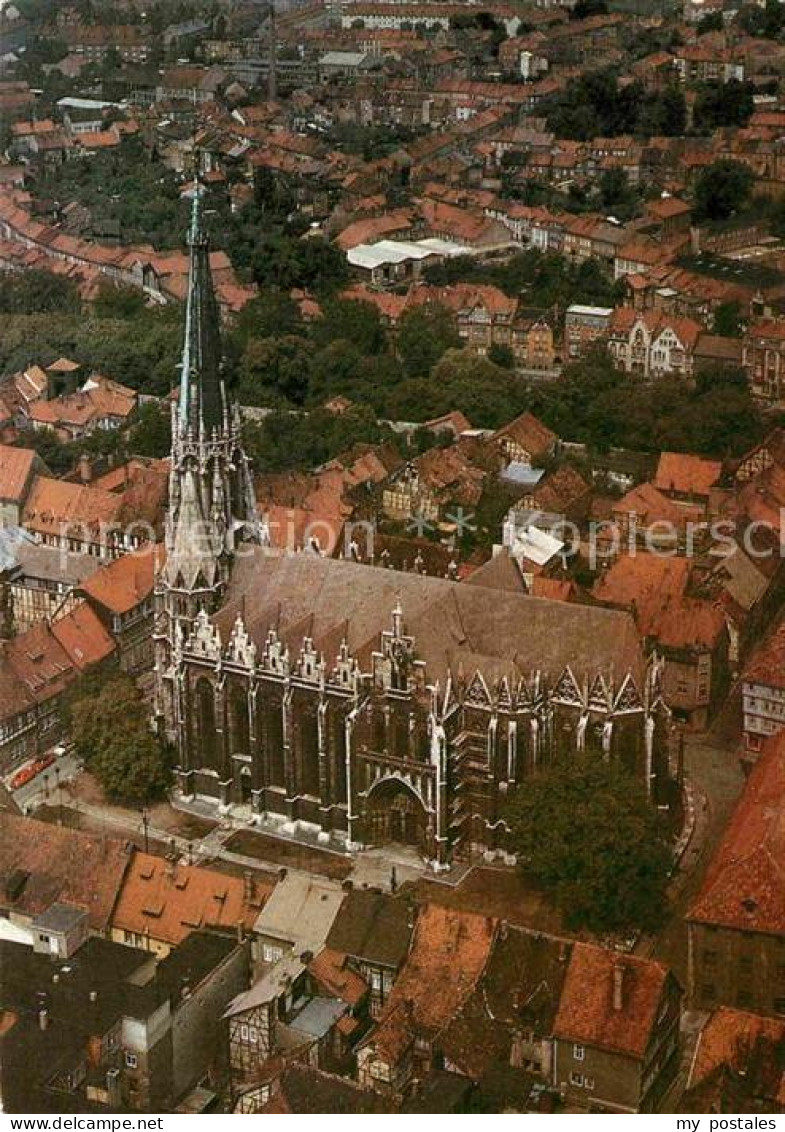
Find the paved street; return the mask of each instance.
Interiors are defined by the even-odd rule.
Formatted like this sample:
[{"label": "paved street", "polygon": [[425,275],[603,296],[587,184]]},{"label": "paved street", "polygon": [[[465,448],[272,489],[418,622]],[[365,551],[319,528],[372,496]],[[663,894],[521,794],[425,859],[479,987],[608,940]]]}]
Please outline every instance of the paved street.
[{"label": "paved street", "polygon": [[81,764],[72,754],[66,754],[57,758],[56,762],[21,788],[13,792],[13,798],[22,813],[44,800],[54,805],[59,803],[57,783],[63,784],[73,779],[81,770]]},{"label": "paved street", "polygon": [[744,782],[737,755],[737,744],[733,739],[686,735],[685,740],[685,772],[695,788],[696,816],[695,833],[686,852],[674,884],[675,893],[669,922],[653,941],[649,941],[644,950],[671,965],[684,984],[687,976],[687,935],[684,916],[699,889],[712,854],[720,839]]}]

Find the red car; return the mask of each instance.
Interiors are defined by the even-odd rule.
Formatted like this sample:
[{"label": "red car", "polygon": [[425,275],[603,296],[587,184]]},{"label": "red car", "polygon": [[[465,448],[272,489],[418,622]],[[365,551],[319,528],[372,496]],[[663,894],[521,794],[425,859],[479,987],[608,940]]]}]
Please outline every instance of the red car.
[{"label": "red car", "polygon": [[28,783],[36,776],[55,762],[55,755],[49,753],[27,765],[18,771],[11,780],[10,789],[14,791],[19,789]]}]

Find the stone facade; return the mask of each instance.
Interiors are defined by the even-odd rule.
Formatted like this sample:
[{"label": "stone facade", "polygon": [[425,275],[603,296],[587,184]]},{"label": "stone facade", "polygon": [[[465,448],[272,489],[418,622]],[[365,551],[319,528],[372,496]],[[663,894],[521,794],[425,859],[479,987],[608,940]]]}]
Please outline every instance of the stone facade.
[{"label": "stone facade", "polygon": [[[645,782],[654,798],[664,801],[667,777],[667,711],[660,698],[661,666],[644,660],[637,630],[628,614],[532,599],[524,594],[376,568],[308,553],[284,555],[270,549],[254,515],[249,473],[236,425],[223,399],[216,343],[210,339],[211,288],[197,201],[191,237],[192,267],[183,382],[174,430],[167,561],[157,584],[156,650],[156,709],[160,728],[177,747],[177,777],[183,796],[213,798],[224,813],[233,807],[278,823],[284,833],[317,832],[320,839],[355,848],[403,841],[440,869],[457,853],[505,851],[504,799],[509,791],[560,752],[594,751],[598,758],[623,760]],[[204,418],[212,401],[215,415],[208,431]]]}]

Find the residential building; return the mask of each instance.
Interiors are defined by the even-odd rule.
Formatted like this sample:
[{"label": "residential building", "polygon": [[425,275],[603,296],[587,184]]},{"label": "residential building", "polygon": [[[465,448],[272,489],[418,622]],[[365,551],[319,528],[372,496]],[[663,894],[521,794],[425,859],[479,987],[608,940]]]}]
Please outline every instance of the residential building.
[{"label": "residential building", "polygon": [[554,1083],[570,1107],[597,1112],[637,1112],[656,1111],[656,1105],[678,1068],[682,989],[673,975],[661,963],[578,942],[573,946],[554,1024]]},{"label": "residential building", "polygon": [[369,1010],[372,1016],[377,1017],[381,1014],[393,989],[396,979],[407,956],[416,919],[416,909],[407,898],[373,891],[352,888],[346,893],[326,939],[328,948],[346,955],[350,964],[362,975],[370,990]]},{"label": "residential building", "polygon": [[167,956],[195,930],[208,927],[235,933],[239,930],[250,932],[272,889],[270,882],[250,871],[245,877],[231,876],[217,870],[193,864],[183,865],[171,860],[136,851],[124,879],[111,919],[111,938],[117,942],[152,952],[160,958]]},{"label": "residential building", "polygon": [[574,304],[565,311],[564,336],[564,346],[565,360],[576,360],[584,356],[595,342],[605,340],[613,313],[613,308],[598,307]]},{"label": "residential building", "polygon": [[494,433],[493,440],[506,461],[519,463],[531,467],[555,454],[558,444],[558,436],[530,412],[526,412]]},{"label": "residential building", "polygon": [[693,371],[694,350],[702,331],[701,325],[687,318],[675,319],[653,311],[636,312],[633,308],[621,307],[614,311],[608,327],[608,347],[611,355],[619,366],[628,372],[647,379],[667,376],[690,377]]},{"label": "residential building", "polygon": [[785,320],[768,320],[751,322],[744,335],[742,361],[750,382],[751,391],[756,398],[767,404],[780,405],[785,397]]},{"label": "residential building", "polygon": [[255,937],[255,957],[258,963],[271,965],[290,953],[299,954],[307,950],[313,954],[323,947],[344,897],[344,891],[338,883],[325,878],[302,873],[286,872],[277,882],[253,926]]},{"label": "residential building", "polygon": [[781,1113],[784,1105],[783,1091],[782,1050],[785,1046],[785,1021],[721,1006],[713,1012],[698,1036],[695,1053],[690,1066],[686,1090],[680,1104],[680,1111],[722,1114],[734,1112],[757,1113]]},{"label": "residential building", "polygon": [[421,908],[407,961],[399,976],[377,1025],[365,1040],[360,1043],[357,1053],[357,1073],[360,1084],[395,1099],[405,1097],[416,1076],[421,1078],[437,1065],[440,1056],[439,1035],[467,1001],[479,982],[489,957],[496,933],[496,922],[489,917],[450,909],[434,903]]},{"label": "residential building", "polygon": [[696,728],[704,728],[721,702],[728,685],[729,666],[728,662],[729,640],[725,618],[721,610],[711,601],[692,596],[689,589],[691,562],[688,558],[634,551],[618,557],[600,577],[593,588],[593,596],[599,601],[630,609],[648,646],[664,659],[663,678],[667,702],[676,717]]},{"label": "residential building", "polygon": [[3,878],[3,886],[0,890],[0,939],[33,947],[39,942],[48,947],[48,939],[42,939],[45,929],[38,930],[35,925],[55,906],[65,906],[87,913],[87,927],[90,934],[104,936],[109,933],[112,914],[131,858],[127,844],[120,839],[92,834],[0,811],[0,874]]},{"label": "residential building", "polygon": [[689,937],[689,992],[691,1004],[699,1010],[712,1010],[722,1005],[766,1015],[785,1017],[785,874],[783,870],[783,841],[782,808],[785,797],[785,740],[781,734],[768,739],[751,772],[719,846],[714,853],[700,891],[687,914]]},{"label": "residential building", "polygon": [[47,470],[43,461],[34,450],[0,445],[0,527],[19,526],[24,506],[36,475],[45,474]]},{"label": "residential building", "polygon": [[200,1082],[217,1086],[225,1080],[220,1015],[226,1003],[244,984],[248,976],[247,948],[231,936],[195,931],[170,956],[158,962],[145,951],[93,937],[83,942],[72,957],[57,959],[20,944],[0,941],[0,959],[4,975],[0,988],[0,1008],[4,1022],[1,1035],[0,1085],[5,1112],[151,1112],[170,1110]]}]

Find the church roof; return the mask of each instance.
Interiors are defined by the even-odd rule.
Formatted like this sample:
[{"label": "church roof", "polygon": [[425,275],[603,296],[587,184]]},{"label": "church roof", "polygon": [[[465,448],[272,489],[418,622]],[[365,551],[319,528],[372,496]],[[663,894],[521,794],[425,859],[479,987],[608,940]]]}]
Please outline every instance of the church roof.
[{"label": "church roof", "polygon": [[295,655],[306,635],[331,665],[344,637],[350,650],[364,666],[379,643],[381,632],[389,628],[392,610],[400,600],[406,632],[414,636],[416,655],[427,663],[429,682],[461,667],[468,673],[479,667],[487,680],[527,674],[537,669],[557,679],[568,665],[577,679],[600,672],[622,678],[628,671],[640,679],[644,666],[640,637],[628,612],[561,603],[480,585],[470,586],[445,579],[405,573],[305,553],[288,555],[262,547],[249,547],[237,558],[225,605],[215,619],[225,642],[239,612],[250,635],[260,648],[272,628]]}]

